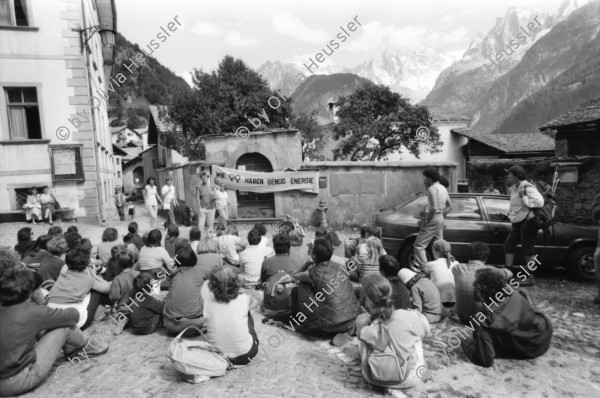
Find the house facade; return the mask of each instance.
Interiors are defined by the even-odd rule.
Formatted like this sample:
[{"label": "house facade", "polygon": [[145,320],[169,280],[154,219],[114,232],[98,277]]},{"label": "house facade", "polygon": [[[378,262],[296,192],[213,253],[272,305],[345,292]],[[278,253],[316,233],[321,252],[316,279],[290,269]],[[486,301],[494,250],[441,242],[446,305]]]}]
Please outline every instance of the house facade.
[{"label": "house facade", "polygon": [[0,214],[4,220],[24,219],[22,207],[28,188],[48,185],[63,208],[71,208],[78,219],[96,223],[116,216],[112,195],[115,185],[114,159],[106,104],[93,95],[99,90],[104,92],[112,71],[114,52],[112,31],[116,31],[116,8],[113,0],[11,0],[0,9]]}]

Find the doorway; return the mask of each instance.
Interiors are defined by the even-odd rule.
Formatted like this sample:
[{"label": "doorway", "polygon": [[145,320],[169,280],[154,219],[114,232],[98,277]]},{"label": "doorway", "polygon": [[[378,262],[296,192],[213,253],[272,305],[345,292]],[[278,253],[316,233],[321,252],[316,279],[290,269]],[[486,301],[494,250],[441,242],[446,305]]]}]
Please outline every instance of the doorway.
[{"label": "doorway", "polygon": [[[274,193],[263,193],[236,191],[237,201],[237,210],[238,218],[275,218],[275,204]],[[243,155],[239,158],[236,164],[237,169],[243,168],[247,171],[268,172],[272,172],[273,170],[271,163],[266,157],[259,153],[251,152]]]}]

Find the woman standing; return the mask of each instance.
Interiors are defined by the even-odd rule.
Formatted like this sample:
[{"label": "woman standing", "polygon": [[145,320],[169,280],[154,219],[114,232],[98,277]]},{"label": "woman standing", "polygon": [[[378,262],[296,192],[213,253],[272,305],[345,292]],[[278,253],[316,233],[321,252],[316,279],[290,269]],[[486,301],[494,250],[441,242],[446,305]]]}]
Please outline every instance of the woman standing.
[{"label": "woman standing", "polygon": [[31,220],[33,224],[36,224],[36,220],[39,221],[42,217],[41,207],[40,196],[36,187],[31,188],[27,197],[27,202],[22,206],[26,211],[26,220],[29,221]]},{"label": "woman standing", "polygon": [[158,193],[157,187],[155,184],[155,178],[151,177],[147,179],[147,184],[143,192],[144,199],[146,208],[150,215],[150,228],[153,229],[156,227],[157,214],[158,204],[160,202],[162,206],[163,203]]},{"label": "woman standing", "polygon": [[229,218],[229,205],[228,194],[226,191],[225,183],[217,179],[216,178],[215,183],[214,193],[216,210],[221,219],[221,224],[226,225]]},{"label": "woman standing", "polygon": [[49,190],[49,186],[45,186],[42,188],[43,192],[40,196],[40,199],[42,216],[44,219],[47,218],[50,225],[53,225],[53,220],[55,212],[56,200],[53,194]]}]

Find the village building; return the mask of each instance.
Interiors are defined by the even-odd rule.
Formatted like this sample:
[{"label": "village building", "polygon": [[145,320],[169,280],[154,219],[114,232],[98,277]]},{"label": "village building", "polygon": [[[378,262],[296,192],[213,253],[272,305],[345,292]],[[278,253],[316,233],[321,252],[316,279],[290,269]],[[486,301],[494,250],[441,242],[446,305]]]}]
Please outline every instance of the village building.
[{"label": "village building", "polygon": [[101,99],[92,98],[93,93],[106,90],[106,82],[110,79],[113,63],[114,32],[116,28],[116,8],[113,0],[62,1],[58,0],[36,1],[5,1],[9,13],[0,19],[0,154],[0,221],[15,221],[26,220],[22,206],[31,187],[49,186],[62,207],[64,217],[74,216],[79,219],[96,223],[117,216],[112,200],[115,184],[114,157],[106,106]]}]

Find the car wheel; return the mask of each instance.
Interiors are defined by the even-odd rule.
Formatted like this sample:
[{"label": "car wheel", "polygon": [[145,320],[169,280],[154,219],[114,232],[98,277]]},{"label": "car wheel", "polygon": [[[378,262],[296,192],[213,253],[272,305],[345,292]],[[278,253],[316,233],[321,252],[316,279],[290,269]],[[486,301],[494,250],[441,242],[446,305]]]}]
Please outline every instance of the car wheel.
[{"label": "car wheel", "polygon": [[[414,246],[414,240],[410,241],[401,251],[399,257],[398,255],[398,259],[401,268],[409,268],[416,272],[419,270],[414,266],[415,262],[413,244]],[[431,243],[426,250],[427,261],[433,260],[433,256],[431,252]]]},{"label": "car wheel", "polygon": [[595,281],[595,267],[594,258],[595,248],[592,246],[583,246],[585,247],[580,247],[573,250],[568,259],[568,267],[570,275],[575,278],[582,280],[587,280],[593,282]]}]

